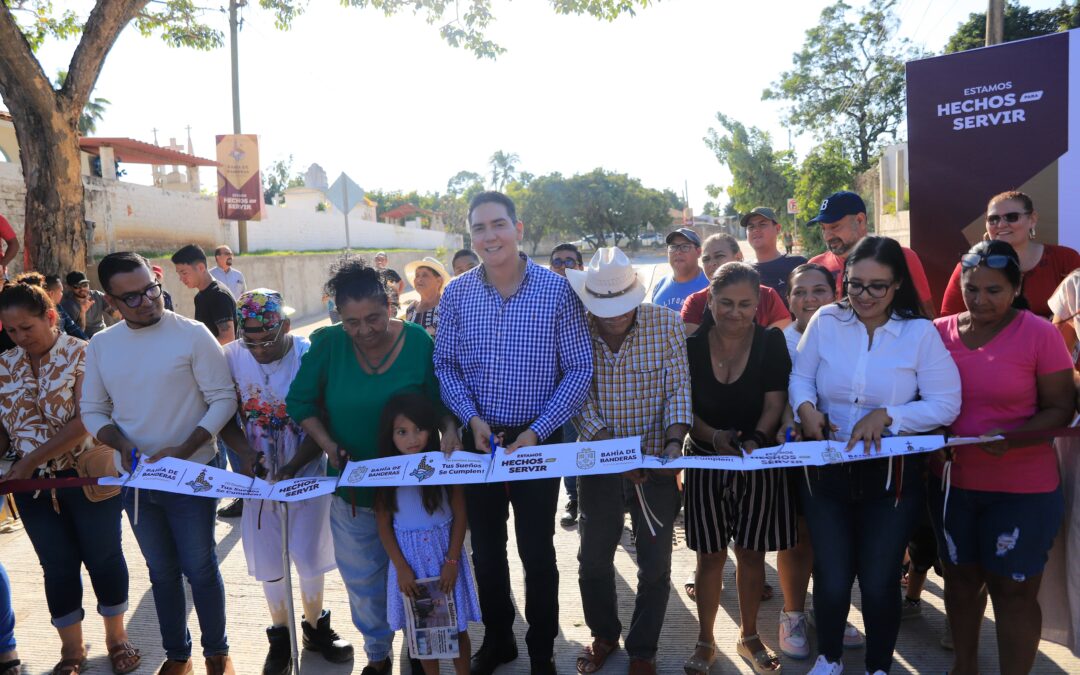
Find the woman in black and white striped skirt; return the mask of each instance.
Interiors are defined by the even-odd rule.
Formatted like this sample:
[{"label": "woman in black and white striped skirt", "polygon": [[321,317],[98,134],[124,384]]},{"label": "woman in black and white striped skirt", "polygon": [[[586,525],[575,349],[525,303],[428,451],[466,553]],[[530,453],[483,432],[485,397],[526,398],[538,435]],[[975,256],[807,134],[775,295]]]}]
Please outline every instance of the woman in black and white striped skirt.
[{"label": "woman in black and white striped skirt", "polygon": [[[761,278],[751,265],[734,261],[719,268],[710,281],[710,307],[717,324],[688,338],[687,345],[691,376],[694,423],[690,437],[691,451],[696,454],[738,454],[740,449],[750,452],[768,444],[775,436],[787,399],[786,389],[791,367],[783,332],[758,326],[754,321]],[[765,552],[786,549],[796,544],[796,518],[785,475],[780,468],[749,472],[718,470],[687,470],[684,481],[687,545],[697,552],[696,598],[700,627],[696,653],[684,664],[688,675],[706,672],[717,656],[712,630],[719,603],[727,544],[734,541],[741,626],[737,650],[759,674],[780,671],[779,657],[758,638],[756,623],[765,577],[764,564]]]}]

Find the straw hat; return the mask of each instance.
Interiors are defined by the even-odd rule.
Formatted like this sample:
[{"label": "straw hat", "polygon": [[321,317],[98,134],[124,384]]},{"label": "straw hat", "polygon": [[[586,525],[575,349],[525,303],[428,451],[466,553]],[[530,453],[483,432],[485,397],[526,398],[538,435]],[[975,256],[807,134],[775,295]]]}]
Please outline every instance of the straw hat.
[{"label": "straw hat", "polygon": [[617,247],[603,247],[596,251],[589,263],[583,271],[567,269],[566,274],[567,279],[589,312],[598,317],[609,318],[624,314],[638,307],[643,301],[646,295],[646,290],[637,271],[632,265],[628,257]]},{"label": "straw hat", "polygon": [[410,286],[415,288],[414,280],[417,270],[421,267],[427,267],[433,270],[440,276],[443,281],[443,287],[453,276],[446,269],[440,261],[432,257],[425,257],[422,259],[412,261],[406,264],[404,269],[406,278]]}]

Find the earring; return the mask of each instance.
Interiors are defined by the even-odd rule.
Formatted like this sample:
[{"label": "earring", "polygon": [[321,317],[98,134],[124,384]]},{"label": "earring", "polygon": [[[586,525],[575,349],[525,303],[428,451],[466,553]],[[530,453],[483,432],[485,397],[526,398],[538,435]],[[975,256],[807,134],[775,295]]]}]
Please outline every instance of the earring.
[{"label": "earring", "polygon": [[1030,240],[1034,240],[1036,236],[1034,228],[1033,228],[1029,230],[1029,238]]}]

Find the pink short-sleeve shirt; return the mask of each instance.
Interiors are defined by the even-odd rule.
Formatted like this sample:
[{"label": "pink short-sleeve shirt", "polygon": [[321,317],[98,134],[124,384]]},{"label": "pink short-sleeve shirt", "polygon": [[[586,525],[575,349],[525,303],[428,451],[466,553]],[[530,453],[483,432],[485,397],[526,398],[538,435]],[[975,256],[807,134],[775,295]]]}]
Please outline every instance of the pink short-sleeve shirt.
[{"label": "pink short-sleeve shirt", "polygon": [[[1021,311],[1008,326],[981,348],[971,350],[962,342],[958,329],[958,314],[937,319],[934,323],[961,373],[962,403],[960,415],[950,427],[955,436],[978,436],[995,429],[1008,431],[1025,423],[1038,411],[1037,376],[1072,369],[1072,363],[1060,334],[1048,321],[1027,311]],[[1039,493],[1055,490],[1060,482],[1056,456],[1051,445],[1045,442],[1023,448],[1011,449],[1001,457],[993,456],[975,445],[955,448],[951,479],[953,486],[973,490],[1015,493]],[[940,477],[941,465],[935,462],[934,470]]]}]

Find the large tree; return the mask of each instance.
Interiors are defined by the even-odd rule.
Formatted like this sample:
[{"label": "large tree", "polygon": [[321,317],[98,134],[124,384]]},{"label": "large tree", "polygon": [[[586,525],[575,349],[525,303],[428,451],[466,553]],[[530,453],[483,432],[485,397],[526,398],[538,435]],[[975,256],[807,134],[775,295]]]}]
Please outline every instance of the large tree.
[{"label": "large tree", "polygon": [[284,190],[293,187],[302,187],[304,183],[304,176],[298,172],[294,172],[292,167],[293,157],[291,153],[286,159],[278,159],[268,167],[262,170],[261,175],[265,203],[269,205],[284,203]]},{"label": "large tree", "polygon": [[[1007,42],[1039,36],[1080,27],[1080,0],[1070,3],[1062,1],[1060,5],[1040,10],[1034,10],[1022,5],[1017,0],[1011,0],[1006,3],[1004,15],[1004,41]],[[970,14],[967,20],[958,27],[945,46],[945,53],[958,52],[985,46],[985,34],[986,12]]]},{"label": "large tree", "polygon": [[[88,261],[77,125],[108,54],[120,33],[133,22],[143,35],[158,34],[171,46],[210,49],[223,45],[222,33],[201,20],[206,10],[187,0],[98,0],[85,18],[70,10],[55,11],[52,0],[0,0],[0,97],[13,117],[27,191],[24,241],[34,267],[49,274],[84,268]],[[484,36],[493,18],[490,0],[464,0],[452,4],[442,0],[341,0],[345,4],[359,8],[372,7],[389,16],[407,10],[423,15],[430,24],[439,24],[442,37],[452,46],[465,48],[480,57],[494,57],[504,49]],[[548,0],[558,14],[587,14],[607,21],[650,5],[657,0]],[[65,38],[79,36],[63,86],[54,88],[35,55],[35,50],[48,37]],[[259,0],[260,6],[274,13],[276,26],[286,30],[307,5],[307,0]],[[441,20],[446,12],[457,17],[449,21]]]},{"label": "large tree", "polygon": [[[741,213],[746,213],[758,206],[766,206],[773,209],[779,214],[785,214],[783,207],[793,191],[795,174],[794,155],[788,150],[774,150],[769,133],[755,127],[749,127],[721,113],[716,113],[721,129],[710,128],[704,142],[715,154],[720,164],[727,166],[732,176],[732,185],[722,189],[729,195],[735,208]],[[710,186],[710,196],[717,198],[722,188]],[[787,220],[787,215],[781,215],[781,220]]]},{"label": "large tree", "polygon": [[492,188],[498,190],[502,190],[507,184],[516,179],[517,175],[517,169],[520,159],[517,153],[507,153],[501,150],[497,150],[489,159],[489,164],[491,169],[492,183]]},{"label": "large tree", "polygon": [[598,168],[591,172],[574,176],[568,182],[566,198],[576,231],[591,238],[599,246],[618,243],[620,237],[626,237],[631,248],[636,248],[641,235],[649,223],[658,231],[668,227],[671,222],[668,199],[663,192],[642,186],[640,180],[626,175]]},{"label": "large tree", "polygon": [[[816,215],[823,199],[833,192],[846,189],[851,189],[855,176],[854,168],[839,139],[831,139],[812,149],[804,159],[798,170],[794,195],[799,205],[800,219],[804,223]],[[820,227],[798,227],[797,236],[801,247],[807,254],[817,254],[825,250]]]},{"label": "large tree", "polygon": [[841,0],[822,11],[818,24],[807,30],[804,46],[793,57],[794,69],[781,74],[780,79],[763,93],[763,99],[790,102],[784,122],[800,132],[811,132],[819,141],[829,137],[842,138],[858,172],[868,169],[884,141],[894,139],[906,110],[905,63],[923,54],[907,38],[897,37],[899,22],[894,11],[896,0],[873,0],[856,11]]}]

